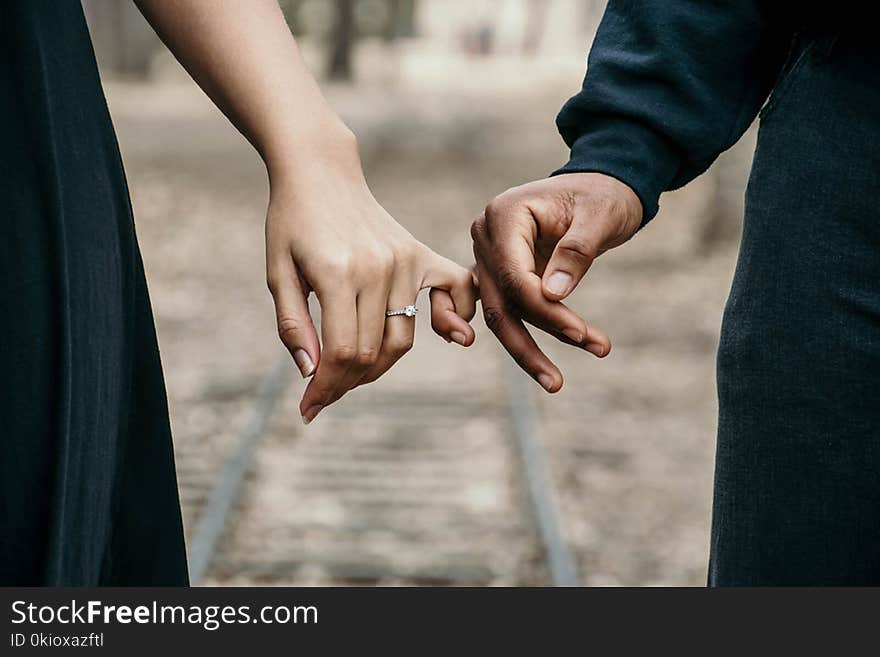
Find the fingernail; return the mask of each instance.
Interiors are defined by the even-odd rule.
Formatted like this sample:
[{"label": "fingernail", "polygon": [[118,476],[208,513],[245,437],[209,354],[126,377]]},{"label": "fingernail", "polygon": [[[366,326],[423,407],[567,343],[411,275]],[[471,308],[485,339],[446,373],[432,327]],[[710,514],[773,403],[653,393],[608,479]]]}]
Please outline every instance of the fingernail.
[{"label": "fingernail", "polygon": [[568,328],[562,331],[564,335],[576,344],[579,345],[583,344],[584,337],[582,333],[574,329]]},{"label": "fingernail", "polygon": [[306,410],[302,417],[304,425],[309,425],[315,418],[322,409],[322,405],[315,405]]},{"label": "fingernail", "polygon": [[537,379],[539,383],[543,388],[549,392],[551,391],[554,385],[553,377],[545,373],[543,373],[538,375]]},{"label": "fingernail", "polygon": [[548,277],[546,286],[551,293],[557,295],[565,295],[571,284],[572,278],[570,274],[560,271],[555,271]]},{"label": "fingernail", "polygon": [[604,345],[597,343],[592,343],[584,347],[587,351],[601,358],[605,356],[609,353],[610,349],[606,349]]},{"label": "fingernail", "polygon": [[309,355],[304,349],[295,349],[293,356],[294,360],[301,373],[302,377],[306,378],[312,374],[315,368],[314,364]]},{"label": "fingernail", "polygon": [[466,345],[466,335],[459,331],[454,331],[449,334],[452,340],[461,345],[464,346]]}]

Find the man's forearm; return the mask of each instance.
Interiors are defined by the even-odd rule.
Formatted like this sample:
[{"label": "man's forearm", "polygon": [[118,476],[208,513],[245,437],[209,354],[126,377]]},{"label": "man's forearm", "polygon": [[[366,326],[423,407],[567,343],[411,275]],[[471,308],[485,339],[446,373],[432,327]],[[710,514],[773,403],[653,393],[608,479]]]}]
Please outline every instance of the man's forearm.
[{"label": "man's forearm", "polygon": [[790,41],[790,20],[773,0],[610,0],[593,45],[582,91],[568,102],[556,120],[561,133],[572,149],[571,159],[558,173],[597,171],[617,178],[636,191],[643,203],[646,222],[656,213],[659,193],[680,186],[702,173],[720,153],[736,142],[757,114],[782,66]]}]

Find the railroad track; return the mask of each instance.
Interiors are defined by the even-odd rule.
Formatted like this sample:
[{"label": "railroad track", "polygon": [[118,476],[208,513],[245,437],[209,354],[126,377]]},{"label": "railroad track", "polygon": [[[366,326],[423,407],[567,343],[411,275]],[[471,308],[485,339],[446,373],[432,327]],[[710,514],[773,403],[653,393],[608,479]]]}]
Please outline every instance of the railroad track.
[{"label": "railroad track", "polygon": [[181,489],[188,518],[196,518],[189,537],[190,570],[193,584],[247,584],[538,585],[577,586],[579,579],[576,565],[567,546],[541,437],[541,425],[530,382],[514,366],[505,364],[506,388],[454,393],[447,388],[387,391],[360,390],[357,398],[325,414],[305,432],[286,409],[290,367],[286,358],[267,374],[251,404],[250,413],[222,460],[179,448]]}]

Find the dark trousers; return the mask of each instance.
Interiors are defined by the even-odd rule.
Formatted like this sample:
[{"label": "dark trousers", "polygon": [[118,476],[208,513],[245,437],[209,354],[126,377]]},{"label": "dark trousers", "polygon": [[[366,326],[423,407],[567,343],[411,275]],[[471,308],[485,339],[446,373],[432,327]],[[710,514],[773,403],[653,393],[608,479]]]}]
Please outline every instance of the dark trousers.
[{"label": "dark trousers", "polygon": [[801,38],[762,115],[757,149],[746,199],[746,213],[740,256],[725,314],[718,357],[719,419],[709,585],[880,585],[880,50],[866,38],[844,34]]}]

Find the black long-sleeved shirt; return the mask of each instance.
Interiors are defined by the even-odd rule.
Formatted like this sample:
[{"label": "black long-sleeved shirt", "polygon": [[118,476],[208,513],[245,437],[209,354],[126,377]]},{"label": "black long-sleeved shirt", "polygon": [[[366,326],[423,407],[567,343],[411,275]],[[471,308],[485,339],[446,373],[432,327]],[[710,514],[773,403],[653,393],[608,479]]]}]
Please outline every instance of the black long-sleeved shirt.
[{"label": "black long-sleeved shirt", "polygon": [[657,213],[660,193],[682,186],[706,170],[717,156],[737,141],[756,116],[784,65],[794,30],[793,22],[773,0],[610,0],[588,59],[588,68],[582,91],[566,102],[557,119],[558,129],[571,150],[571,160],[555,173],[595,171],[605,173],[626,182],[642,200],[645,223]]}]

